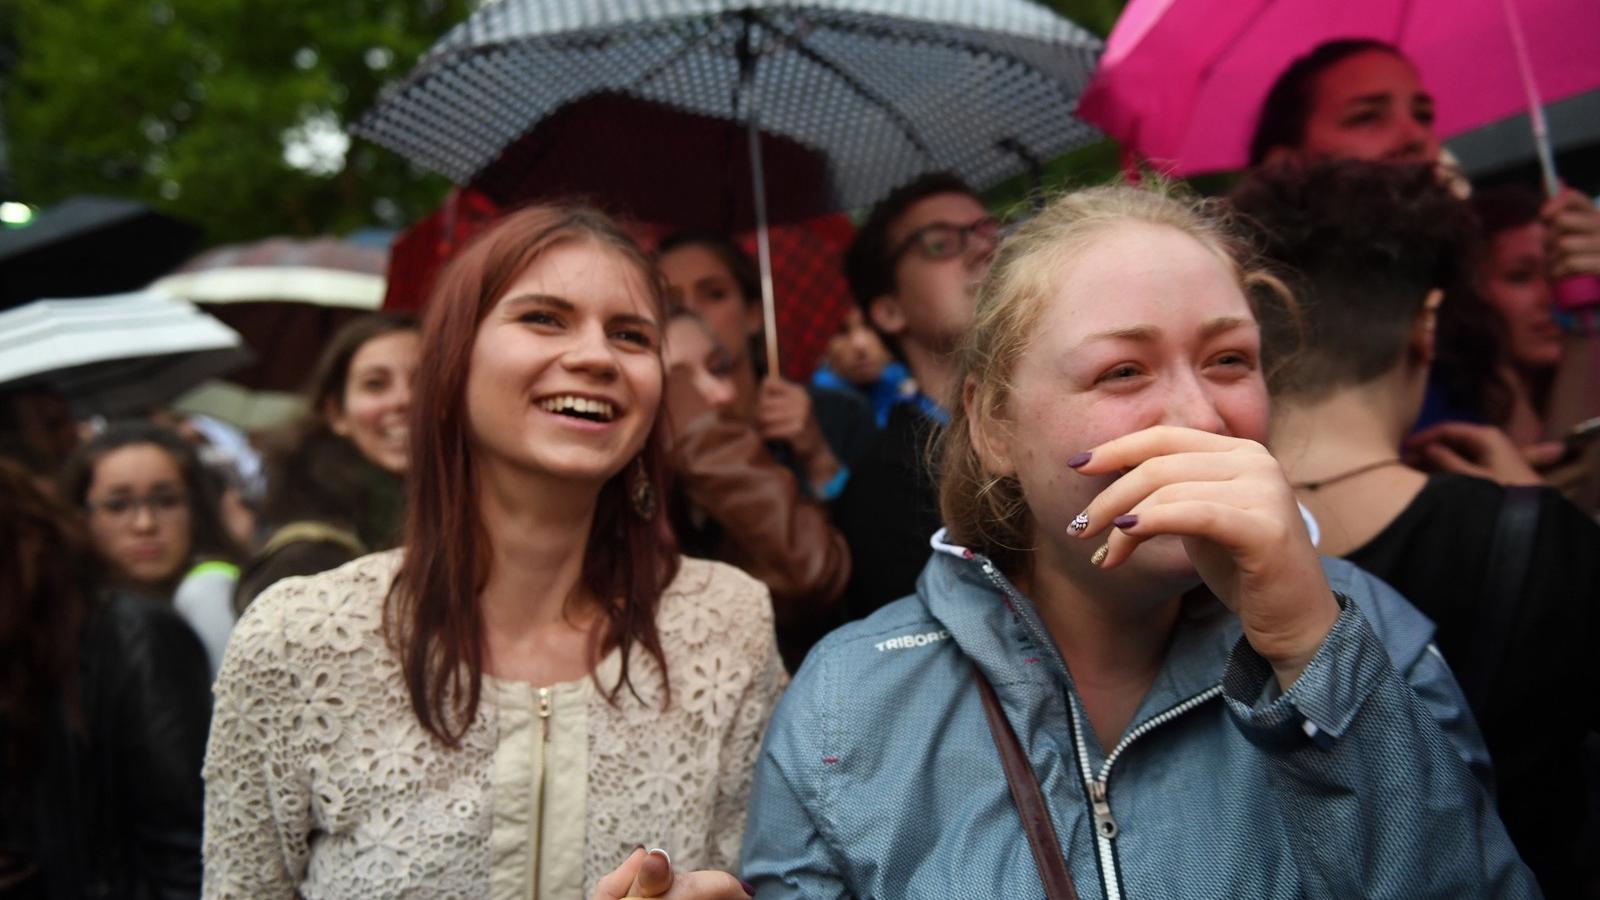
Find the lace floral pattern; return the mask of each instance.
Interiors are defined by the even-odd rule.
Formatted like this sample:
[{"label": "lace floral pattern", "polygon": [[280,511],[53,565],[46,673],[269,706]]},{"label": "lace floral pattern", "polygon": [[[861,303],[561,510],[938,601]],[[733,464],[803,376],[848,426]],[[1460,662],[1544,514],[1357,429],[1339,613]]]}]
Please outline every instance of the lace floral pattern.
[{"label": "lace floral pattern", "polygon": [[[216,686],[216,705],[206,763],[205,896],[209,898],[340,897],[483,897],[489,892],[493,757],[498,739],[497,712],[489,691],[459,750],[444,750],[415,722],[398,663],[380,632],[383,599],[400,559],[399,550],[362,558],[328,573],[282,581],[256,600],[235,629]],[[589,722],[584,867],[586,892],[640,842],[669,848],[678,867],[735,869],[751,775],[763,728],[786,682],[773,639],[771,604],[761,583],[726,565],[689,559],[663,597],[658,623],[672,681],[672,706],[663,712],[661,671],[643,652],[629,658],[638,698],[624,688],[614,706],[592,691]]]}]

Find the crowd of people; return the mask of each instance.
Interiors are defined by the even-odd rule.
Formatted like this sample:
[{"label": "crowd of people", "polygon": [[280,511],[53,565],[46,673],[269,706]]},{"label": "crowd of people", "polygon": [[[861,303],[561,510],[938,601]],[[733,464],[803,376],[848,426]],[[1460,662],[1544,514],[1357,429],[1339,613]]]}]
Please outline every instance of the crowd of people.
[{"label": "crowd of people", "polygon": [[956,175],[935,172],[902,185],[865,215],[843,264],[855,300],[809,384],[787,380],[764,360],[756,267],[726,235],[673,234],[646,251],[600,211],[546,202],[504,216],[447,263],[420,322],[380,314],[353,321],[330,340],[306,390],[304,419],[260,437],[262,482],[221,447],[216,425],[159,414],[79,432],[59,398],[37,390],[0,396],[0,540],[14,553],[0,584],[0,898],[551,897],[1481,897],[1600,897],[1600,681],[1586,663],[1600,633],[1600,441],[1586,439],[1600,404],[1600,309],[1557,307],[1551,284],[1600,271],[1600,210],[1579,192],[1472,191],[1441,153],[1429,94],[1399,51],[1375,41],[1333,41],[1296,60],[1267,96],[1250,150],[1252,168],[1226,197],[1205,199],[1163,180],[1065,191],[1003,225]]}]

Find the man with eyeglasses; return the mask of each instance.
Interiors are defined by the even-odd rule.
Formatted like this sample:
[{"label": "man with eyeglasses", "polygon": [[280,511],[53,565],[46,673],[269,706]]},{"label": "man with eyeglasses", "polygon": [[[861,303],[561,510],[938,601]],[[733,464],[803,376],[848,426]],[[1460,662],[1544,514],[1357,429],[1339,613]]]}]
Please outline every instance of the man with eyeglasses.
[{"label": "man with eyeglasses", "polygon": [[844,599],[845,615],[855,619],[911,592],[930,552],[928,538],[940,527],[936,478],[924,461],[930,436],[948,422],[948,403],[955,390],[952,353],[959,338],[973,323],[977,286],[988,269],[998,236],[998,225],[969,187],[954,174],[939,173],[921,177],[894,191],[870,212],[845,257],[845,275],[865,317],[906,364],[920,389],[892,410],[876,444],[853,470],[851,481],[835,508],[835,522],[849,543],[853,561],[851,581]]}]

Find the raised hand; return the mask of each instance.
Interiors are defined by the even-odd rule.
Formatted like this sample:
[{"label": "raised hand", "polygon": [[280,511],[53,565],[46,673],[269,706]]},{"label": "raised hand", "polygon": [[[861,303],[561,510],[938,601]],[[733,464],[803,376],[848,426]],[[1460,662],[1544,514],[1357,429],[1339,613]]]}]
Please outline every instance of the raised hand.
[{"label": "raised hand", "polygon": [[1068,462],[1082,475],[1105,475],[1127,470],[1092,501],[1084,513],[1087,524],[1075,533],[1086,541],[1106,534],[1103,552],[1095,554],[1102,569],[1121,565],[1145,540],[1162,535],[1178,535],[1200,576],[1217,597],[1240,617],[1246,639],[1272,665],[1281,686],[1286,689],[1296,680],[1329,633],[1340,612],[1280,465],[1260,443],[1186,428],[1159,425],[1114,439]]},{"label": "raised hand", "polygon": [[646,850],[640,847],[627,857],[619,867],[598,881],[590,900],[633,900],[637,898],[661,898],[665,900],[747,900],[755,892],[726,872],[706,870],[675,874],[668,853],[659,849]]},{"label": "raised hand", "polygon": [[768,376],[760,385],[756,413],[757,430],[765,440],[787,442],[793,449],[814,487],[824,484],[838,472],[839,462],[828,447],[815,417],[810,396],[804,387],[776,376]]},{"label": "raised hand", "polygon": [[1590,199],[1577,190],[1567,188],[1546,202],[1541,212],[1541,217],[1547,228],[1547,253],[1551,278],[1559,279],[1586,274],[1600,274],[1600,211]]},{"label": "raised hand", "polygon": [[1543,485],[1544,481],[1530,464],[1530,451],[1537,458],[1549,457],[1549,452],[1542,444],[1520,450],[1505,432],[1492,426],[1463,422],[1443,422],[1411,435],[1404,444],[1408,455],[1417,457],[1425,468],[1462,474],[1494,481],[1504,485]]}]

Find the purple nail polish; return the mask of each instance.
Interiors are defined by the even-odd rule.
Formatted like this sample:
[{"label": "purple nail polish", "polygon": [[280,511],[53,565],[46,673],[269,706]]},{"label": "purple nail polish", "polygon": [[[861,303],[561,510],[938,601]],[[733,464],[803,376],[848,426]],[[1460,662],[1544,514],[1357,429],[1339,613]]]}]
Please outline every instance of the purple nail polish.
[{"label": "purple nail polish", "polygon": [[1092,454],[1088,451],[1076,453],[1066,461],[1066,465],[1070,468],[1078,468],[1086,464],[1090,461]]},{"label": "purple nail polish", "polygon": [[740,884],[742,888],[748,896],[753,897],[755,896],[755,887],[747,881],[741,881]]},{"label": "purple nail polish", "polygon": [[1125,514],[1114,518],[1112,524],[1119,529],[1127,529],[1135,526],[1138,522],[1138,517],[1134,514]]}]

